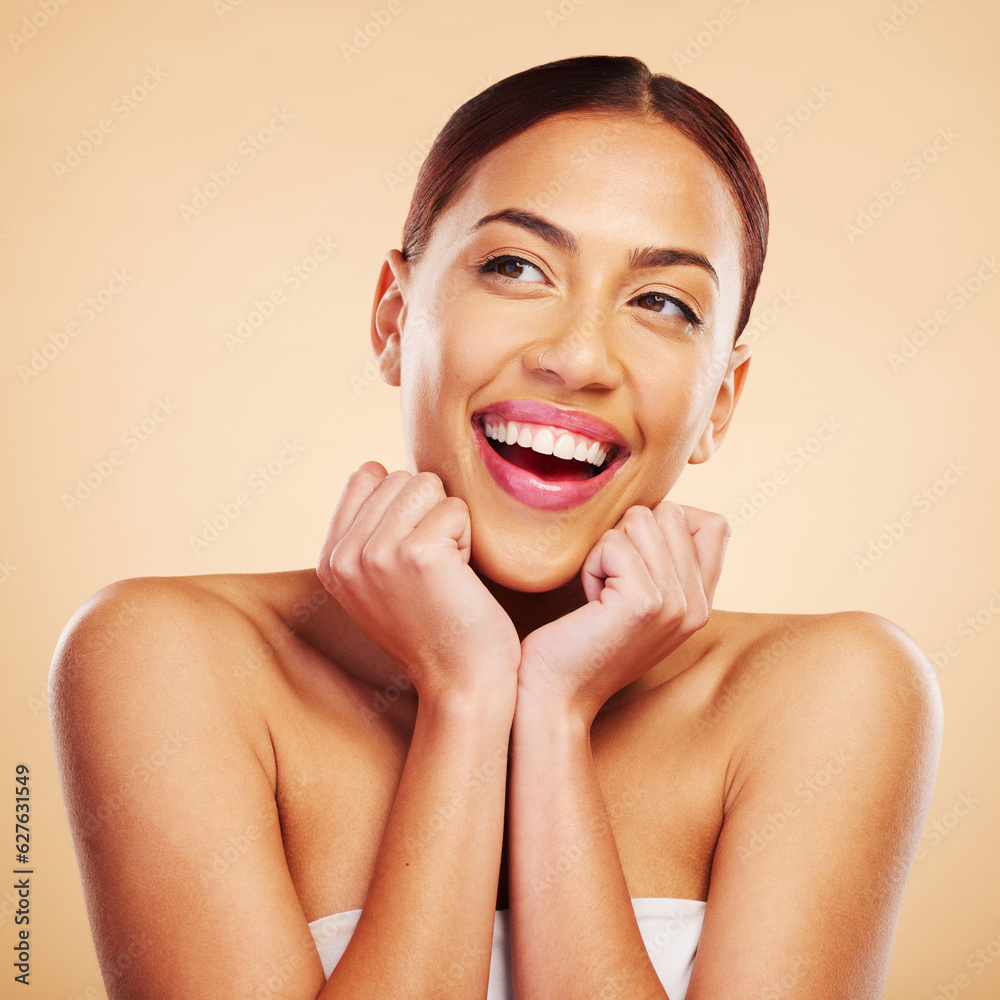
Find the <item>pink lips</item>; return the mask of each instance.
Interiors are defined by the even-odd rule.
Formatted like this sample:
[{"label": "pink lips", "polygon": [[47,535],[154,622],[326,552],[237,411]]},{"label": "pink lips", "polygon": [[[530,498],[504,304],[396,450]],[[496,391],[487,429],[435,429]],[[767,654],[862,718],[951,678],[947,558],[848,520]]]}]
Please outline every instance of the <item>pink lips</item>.
[{"label": "pink lips", "polygon": [[578,411],[563,409],[539,400],[527,399],[514,399],[501,401],[479,409],[473,415],[473,421],[477,420],[486,413],[494,413],[508,420],[520,420],[543,424],[549,424],[582,434],[600,442],[611,442],[618,445],[620,451],[628,453],[629,449],[626,440],[614,426],[592,415]]},{"label": "pink lips", "polygon": [[[592,497],[612,479],[628,457],[629,449],[622,435],[612,426],[591,415],[561,409],[536,400],[507,400],[483,408],[474,414],[472,422],[477,449],[487,469],[497,485],[512,497],[532,507],[549,510],[567,510],[579,505]],[[550,424],[581,433],[600,441],[608,441],[619,445],[618,453],[602,472],[590,479],[557,481],[544,479],[503,459],[491,446],[484,435],[481,418],[484,413],[494,413],[508,419]]]}]

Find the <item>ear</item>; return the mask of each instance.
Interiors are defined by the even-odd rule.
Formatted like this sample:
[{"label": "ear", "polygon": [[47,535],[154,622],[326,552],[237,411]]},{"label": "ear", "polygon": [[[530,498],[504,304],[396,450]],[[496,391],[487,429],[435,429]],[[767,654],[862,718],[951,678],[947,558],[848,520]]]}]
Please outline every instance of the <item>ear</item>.
[{"label": "ear", "polygon": [[371,341],[381,376],[386,383],[393,386],[400,386],[400,364],[401,336],[406,317],[407,305],[404,292],[410,273],[410,266],[398,250],[389,250],[380,270],[374,297],[371,322]]},{"label": "ear", "polygon": [[707,460],[721,444],[724,438],[737,402],[742,392],[749,366],[751,351],[748,343],[736,344],[731,353],[726,374],[721,384],[709,418],[688,460],[689,464],[698,464]]}]

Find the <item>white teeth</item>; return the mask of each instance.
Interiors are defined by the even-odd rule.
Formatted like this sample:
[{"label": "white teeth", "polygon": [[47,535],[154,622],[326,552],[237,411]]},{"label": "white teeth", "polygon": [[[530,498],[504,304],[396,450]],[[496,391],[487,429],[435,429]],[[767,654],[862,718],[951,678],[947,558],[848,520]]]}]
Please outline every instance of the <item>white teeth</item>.
[{"label": "white teeth", "polygon": [[552,455],[554,450],[554,433],[547,428],[541,428],[534,434],[532,442],[530,446],[532,450],[542,454]]},{"label": "white teeth", "polygon": [[602,447],[595,441],[590,447],[590,451],[587,452],[587,461],[594,465],[602,465],[608,453],[607,449]]},{"label": "white teeth", "polygon": [[603,464],[611,446],[580,435],[555,428],[513,421],[505,421],[494,415],[488,415],[483,422],[485,435],[499,442],[529,448],[539,453],[569,460],[585,461],[597,467]]},{"label": "white teeth", "polygon": [[573,458],[575,449],[575,443],[572,434],[563,434],[558,439],[553,450],[553,455],[562,459],[569,459]]}]

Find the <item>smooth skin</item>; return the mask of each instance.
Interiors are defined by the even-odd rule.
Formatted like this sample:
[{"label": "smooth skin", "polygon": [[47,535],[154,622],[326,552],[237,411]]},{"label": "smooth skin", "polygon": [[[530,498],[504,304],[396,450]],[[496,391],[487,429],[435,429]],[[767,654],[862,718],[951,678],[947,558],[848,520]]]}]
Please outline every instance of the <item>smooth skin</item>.
[{"label": "smooth skin", "polygon": [[[229,997],[486,997],[495,908],[510,906],[513,983],[517,997],[665,997],[639,934],[630,896],[708,900],[688,999],[880,997],[902,895],[929,805],[941,740],[941,698],[926,657],[900,628],[874,614],[756,615],[712,609],[730,528],[720,515],[665,500],[686,463],[705,461],[723,441],[748,371],[749,347],[732,343],[742,279],[738,219],[726,185],[695,145],[660,122],[592,114],[553,116],[488,155],[437,220],[425,255],[415,264],[390,251],[376,285],[371,338],[384,380],[401,389],[408,470],[367,462],[346,481],[315,571],[124,580],[101,590],[81,607],[59,640],[50,683],[54,740],[98,955],[111,1000]],[[534,398],[596,414],[626,435],[631,454],[613,482],[570,512],[539,511],[509,497],[493,482],[474,449],[472,413],[501,398]],[[307,922],[364,906],[352,940],[326,984]],[[701,254],[713,265],[636,266],[630,252],[669,246]],[[476,224],[507,208],[522,214]]]}]

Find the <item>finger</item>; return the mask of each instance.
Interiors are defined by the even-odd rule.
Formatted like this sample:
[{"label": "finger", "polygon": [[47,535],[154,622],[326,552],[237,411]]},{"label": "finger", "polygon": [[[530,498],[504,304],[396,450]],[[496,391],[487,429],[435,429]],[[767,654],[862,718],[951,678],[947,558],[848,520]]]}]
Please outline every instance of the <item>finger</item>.
[{"label": "finger", "polygon": [[376,461],[366,461],[348,478],[330,523],[324,549],[335,546],[353,522],[360,508],[379,484],[388,474],[384,466]]},{"label": "finger", "polygon": [[354,521],[359,510],[378,486],[380,479],[371,472],[358,470],[348,477],[331,519],[323,549],[324,554],[333,548],[340,540]]},{"label": "finger", "polygon": [[366,555],[395,548],[422,522],[425,516],[447,497],[442,482],[436,474],[424,472],[410,477],[383,507],[378,521],[371,529],[368,543],[365,547]]},{"label": "finger", "polygon": [[620,595],[634,606],[641,606],[656,587],[645,561],[632,540],[622,531],[616,528],[605,532],[585,559],[581,572],[581,580],[588,601],[600,600],[611,599],[612,594]]},{"label": "finger", "polygon": [[422,554],[441,549],[442,546],[451,545],[457,549],[464,562],[468,565],[471,554],[471,521],[467,505],[461,498],[446,496],[423,516],[406,538],[406,543],[412,555],[419,559]]},{"label": "finger", "polygon": [[[361,468],[349,477],[333,514],[326,538],[317,563],[317,572],[321,581],[328,586],[333,582],[331,560],[333,552],[348,533],[358,522],[361,513],[376,492],[384,486],[392,477],[381,477],[378,473]],[[404,477],[400,476],[393,483],[393,494],[402,485],[397,481]],[[359,543],[359,551],[370,534],[370,530]]]},{"label": "finger", "polygon": [[406,489],[413,477],[405,470],[396,470],[382,478],[377,478],[375,488],[357,511],[353,523],[348,530],[349,539],[359,552],[364,548],[381,523],[385,515],[401,492]]},{"label": "finger", "polygon": [[650,575],[659,591],[665,606],[679,610],[682,615],[702,607],[705,600],[697,557],[685,520],[684,512],[675,504],[660,504],[655,511],[643,506],[637,506],[628,510],[620,523],[621,528],[633,542],[649,569]]},{"label": "finger", "polygon": [[685,505],[679,505],[684,512],[701,569],[701,575],[706,595],[711,606],[719,579],[732,530],[731,524],[724,515]]},{"label": "finger", "polygon": [[682,506],[672,502],[663,502],[654,511],[654,516],[663,533],[669,547],[675,570],[684,592],[694,609],[699,609],[706,614],[710,607],[710,600],[697,547],[692,536],[692,527]]}]

